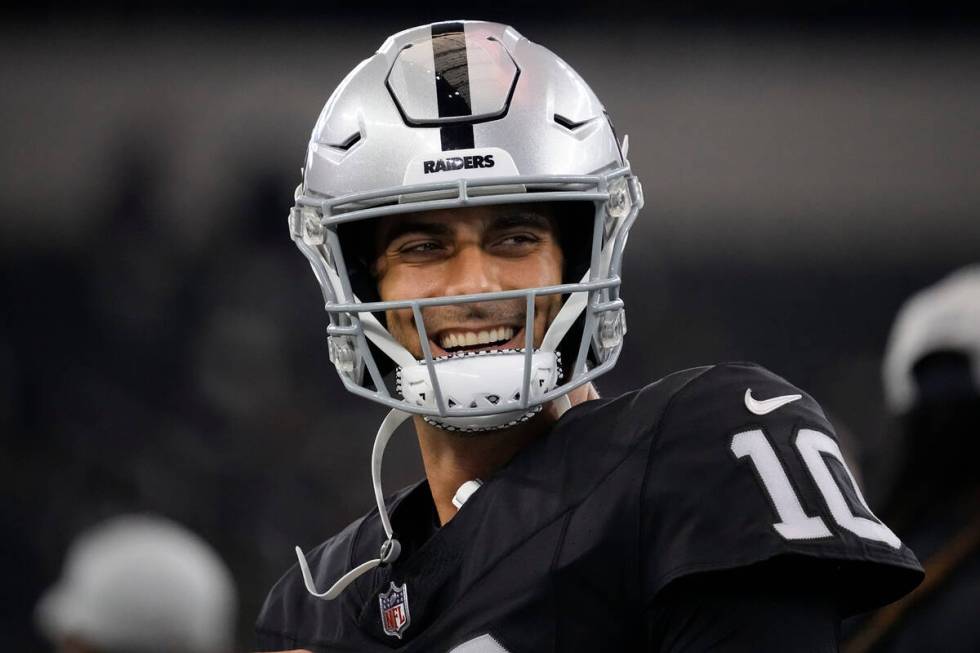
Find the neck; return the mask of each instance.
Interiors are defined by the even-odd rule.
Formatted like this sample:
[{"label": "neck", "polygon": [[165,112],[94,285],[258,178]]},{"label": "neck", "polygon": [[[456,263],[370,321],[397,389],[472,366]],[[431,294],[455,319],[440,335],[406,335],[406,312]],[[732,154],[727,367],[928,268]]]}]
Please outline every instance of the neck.
[{"label": "neck", "polygon": [[[488,478],[532,442],[546,435],[551,429],[560,416],[555,402],[550,402],[536,417],[511,428],[475,434],[463,434],[445,431],[427,423],[420,417],[414,418],[423,462],[428,482],[441,524],[447,523],[458,511],[451,501],[461,484],[469,480]],[[568,395],[572,406],[598,397],[597,392],[590,383],[571,391]]]}]

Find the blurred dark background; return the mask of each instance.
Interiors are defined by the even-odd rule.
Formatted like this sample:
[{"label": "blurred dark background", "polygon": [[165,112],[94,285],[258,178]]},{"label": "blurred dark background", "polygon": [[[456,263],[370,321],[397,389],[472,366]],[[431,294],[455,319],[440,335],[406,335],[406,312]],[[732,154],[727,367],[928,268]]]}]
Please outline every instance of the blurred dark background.
[{"label": "blurred dark background", "polygon": [[[251,625],[268,588],[293,561],[292,545],[313,546],[372,506],[368,461],[382,409],[345,395],[328,360],[320,295],[307,265],[287,237],[286,216],[310,131],[327,96],[344,75],[395,30],[439,19],[481,18],[505,22],[560,54],[589,81],[630,141],[630,159],[645,185],[647,205],[631,238],[624,277],[630,332],[620,366],[598,384],[604,394],[620,393],[682,367],[734,359],[756,359],[815,395],[852,438],[872,498],[887,491],[891,424],[885,417],[878,370],[891,320],[905,296],[980,256],[980,51],[975,8],[944,3],[605,2],[473,2],[455,5],[382,2],[351,4],[286,0],[271,4],[251,2],[37,3],[9,8],[0,23],[0,422],[2,433],[4,603],[0,618],[6,650],[43,650],[30,624],[37,595],[56,578],[66,545],[80,529],[119,511],[154,510],[185,523],[214,544],[233,569],[241,596],[240,645],[251,647]],[[389,450],[386,487],[404,485],[422,474],[418,455],[408,431]]]}]

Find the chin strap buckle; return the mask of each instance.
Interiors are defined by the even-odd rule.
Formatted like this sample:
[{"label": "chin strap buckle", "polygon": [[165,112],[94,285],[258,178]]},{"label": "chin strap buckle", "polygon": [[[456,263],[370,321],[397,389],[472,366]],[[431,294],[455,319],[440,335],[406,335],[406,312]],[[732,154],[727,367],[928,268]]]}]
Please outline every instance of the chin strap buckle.
[{"label": "chin strap buckle", "polygon": [[385,540],[381,546],[379,556],[381,566],[395,562],[401,554],[401,547],[399,541],[392,537]]}]

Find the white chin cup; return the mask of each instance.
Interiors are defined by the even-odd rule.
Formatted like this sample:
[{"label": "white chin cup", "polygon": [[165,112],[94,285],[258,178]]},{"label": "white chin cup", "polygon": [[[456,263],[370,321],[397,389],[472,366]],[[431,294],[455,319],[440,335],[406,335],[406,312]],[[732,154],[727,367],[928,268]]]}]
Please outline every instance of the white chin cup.
[{"label": "white chin cup", "polygon": [[[556,387],[561,375],[559,355],[554,352],[539,351],[532,353],[528,407],[521,407],[526,355],[524,350],[511,350],[467,352],[434,359],[433,368],[448,412],[466,410],[475,413],[512,407],[512,410],[481,415],[475,414],[452,416],[424,416],[426,421],[446,430],[469,432],[493,430],[510,427],[531,417],[541,410],[541,397]],[[406,401],[413,405],[437,411],[438,407],[428,368],[424,361],[415,366],[398,368],[398,389]]]}]

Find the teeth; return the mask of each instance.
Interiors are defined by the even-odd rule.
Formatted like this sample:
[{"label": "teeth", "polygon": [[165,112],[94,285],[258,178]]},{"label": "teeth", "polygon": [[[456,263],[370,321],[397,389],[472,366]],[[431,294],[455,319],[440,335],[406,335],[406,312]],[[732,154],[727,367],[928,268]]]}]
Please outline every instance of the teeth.
[{"label": "teeth", "polygon": [[452,333],[441,336],[439,345],[446,350],[460,347],[464,347],[508,341],[514,337],[514,329],[511,327],[500,327],[487,330],[482,330],[478,332],[472,332]]}]

